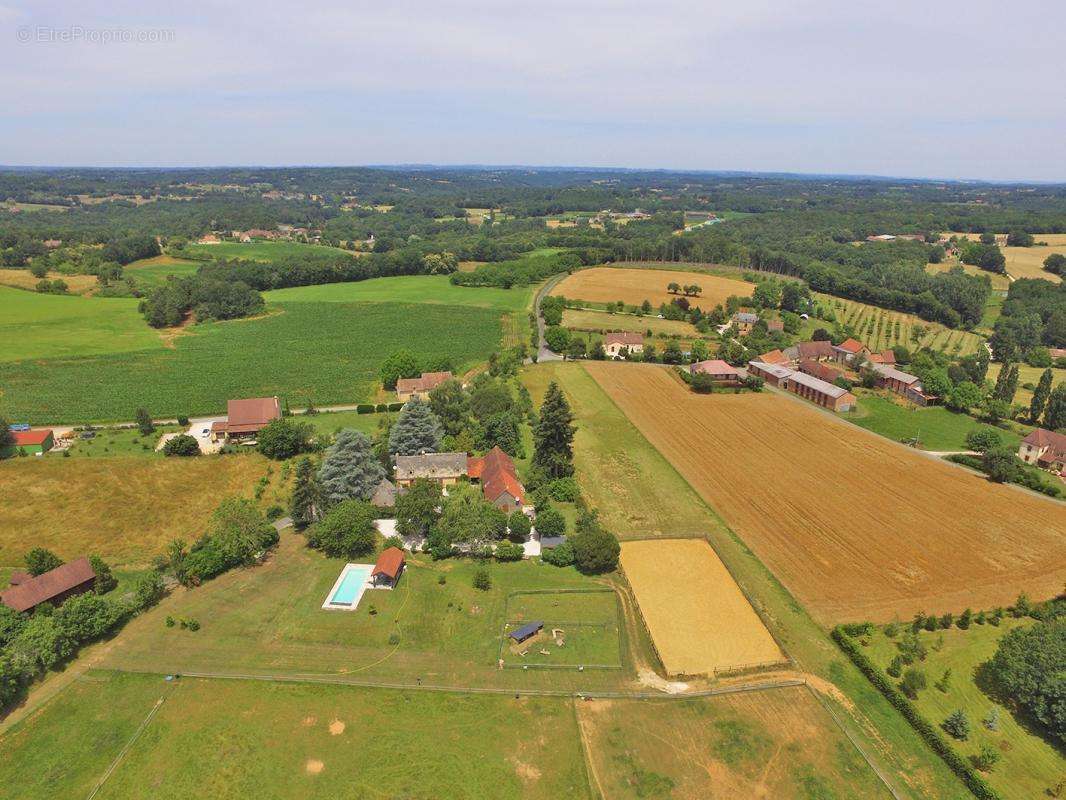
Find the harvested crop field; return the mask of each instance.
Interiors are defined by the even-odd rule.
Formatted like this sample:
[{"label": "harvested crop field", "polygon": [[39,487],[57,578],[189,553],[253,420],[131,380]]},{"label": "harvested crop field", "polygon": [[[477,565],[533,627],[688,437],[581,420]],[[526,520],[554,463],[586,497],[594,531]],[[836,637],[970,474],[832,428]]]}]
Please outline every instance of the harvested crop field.
[{"label": "harvested crop field", "polygon": [[[145,565],[175,537],[192,542],[200,537],[212,512],[222,498],[233,495],[251,497],[258,480],[267,472],[268,462],[256,453],[236,456],[170,459],[129,456],[78,458],[15,458],[0,463],[0,566],[21,566],[24,554],[35,546],[50,549],[66,560],[93,553],[116,565]],[[264,497],[274,501],[269,491]]]},{"label": "harvested crop field", "polygon": [[781,663],[785,657],[713,549],[702,539],[627,541],[622,544],[621,563],[668,675],[709,675],[719,671]]},{"label": "harvested crop field", "polygon": [[775,393],[695,395],[665,369],[643,365],[588,362],[586,369],[639,429],[821,623],[853,620],[905,618],[920,610],[939,613],[1011,604],[1021,590],[1040,600],[1059,592],[1066,577],[1066,505],[996,483],[845,424],[798,400]]},{"label": "harvested crop field", "polygon": [[673,281],[681,285],[696,284],[703,288],[699,297],[689,297],[690,302],[708,310],[721,303],[730,295],[751,296],[754,290],[754,284],[699,272],[650,269],[629,269],[609,267],[595,267],[573,273],[554,287],[551,294],[569,298],[602,303],[622,301],[628,304],[639,305],[647,298],[656,308],[662,303],[668,303],[678,296],[667,291],[667,285]]},{"label": "harvested crop field", "polygon": [[682,700],[587,700],[577,704],[578,722],[588,748],[592,777],[602,796],[614,800],[637,800],[641,798],[671,798],[675,800],[703,800],[707,798],[773,798],[777,800],[811,800],[815,798],[887,798],[892,796],[807,687],[789,687],[731,695]]}]

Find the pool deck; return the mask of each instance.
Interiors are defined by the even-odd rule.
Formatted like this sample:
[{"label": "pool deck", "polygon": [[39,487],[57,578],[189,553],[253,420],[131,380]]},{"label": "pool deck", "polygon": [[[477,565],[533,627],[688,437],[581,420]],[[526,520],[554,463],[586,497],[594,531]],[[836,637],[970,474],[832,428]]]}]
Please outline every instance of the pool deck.
[{"label": "pool deck", "polygon": [[[347,563],[343,568],[328,594],[326,599],[321,608],[327,610],[353,611],[357,609],[363,595],[367,589],[374,588],[370,574],[374,564]],[[334,597],[347,576],[352,572],[357,570],[365,570],[367,575],[354,600],[351,604],[340,604],[332,602]]]}]

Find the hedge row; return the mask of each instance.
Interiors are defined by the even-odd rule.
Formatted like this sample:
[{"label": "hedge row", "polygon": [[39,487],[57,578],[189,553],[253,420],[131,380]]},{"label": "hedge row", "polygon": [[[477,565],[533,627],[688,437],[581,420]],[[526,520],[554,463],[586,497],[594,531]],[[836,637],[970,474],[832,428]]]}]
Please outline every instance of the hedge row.
[{"label": "hedge row", "polygon": [[372,404],[358,404],[356,407],[357,414],[364,414],[388,412],[396,412],[401,410],[404,404],[401,402],[395,402],[393,403],[381,403],[376,405]]},{"label": "hedge row", "polygon": [[981,800],[1001,800],[1001,796],[980,776],[975,768],[955,751],[934,726],[927,721],[910,701],[879,668],[875,666],[860,648],[844,631],[841,625],[832,630],[831,636],[857,667],[904,717],[933,750],[937,753],[975,796]]}]

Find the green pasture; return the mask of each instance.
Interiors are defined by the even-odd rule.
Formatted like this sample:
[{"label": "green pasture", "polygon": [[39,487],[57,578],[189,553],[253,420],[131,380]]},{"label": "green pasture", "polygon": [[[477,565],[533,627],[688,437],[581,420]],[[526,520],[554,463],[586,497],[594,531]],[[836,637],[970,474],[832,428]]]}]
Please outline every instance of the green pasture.
[{"label": "green pasture", "polygon": [[166,282],[169,277],[185,277],[195,274],[201,265],[201,262],[177,258],[165,255],[144,259],[131,263],[124,268],[124,276],[133,278],[142,290],[154,288]]},{"label": "green pasture", "polygon": [[[183,678],[169,684],[160,676],[93,671],[68,688],[40,712],[0,737],[0,784],[9,800],[49,797],[87,798],[121,755],[96,796],[100,800],[131,800],[148,796],[161,800],[195,797],[280,799],[285,798],[433,798],[522,800],[592,798],[572,701],[555,698],[522,698],[370,689],[342,686]],[[133,735],[158,702],[158,708],[139,736]]]},{"label": "green pasture", "polygon": [[[183,426],[172,425],[168,426],[157,426],[155,431],[144,438],[138,429],[102,429],[95,431],[95,436],[90,439],[82,439],[80,432],[75,432],[75,441],[69,449],[70,457],[99,457],[135,455],[149,457],[164,457],[162,453],[155,449],[161,436],[168,433],[183,432],[188,429]],[[66,457],[60,452],[54,451],[46,457],[53,458]]]},{"label": "green pasture", "polygon": [[316,285],[281,289],[268,292],[264,295],[268,302],[288,303],[301,302],[377,302],[422,303],[464,305],[520,312],[530,306],[532,287],[505,289],[482,287],[462,287],[451,284],[447,276],[433,276],[427,275],[378,278],[355,282]]},{"label": "green pasture", "polygon": [[[427,304],[294,302],[277,304],[264,317],[192,326],[175,339],[173,348],[162,348],[157,335],[138,318],[125,326],[148,338],[139,349],[127,345],[126,351],[47,360],[45,356],[74,355],[62,352],[50,353],[37,341],[35,360],[9,361],[19,350],[4,339],[8,363],[0,363],[0,415],[36,423],[63,422],[73,423],[132,419],[137,407],[146,407],[154,417],[219,413],[229,398],[280,395],[293,407],[361,402],[373,394],[381,362],[390,352],[406,348],[424,358],[449,356],[461,372],[486,358],[501,342],[502,326],[497,309]],[[53,344],[62,342],[72,351],[78,349],[60,322],[49,322],[46,328]],[[108,339],[101,334],[112,322],[99,314],[90,318],[99,348],[104,349]],[[116,303],[115,308],[132,310],[132,301],[56,298],[83,303]]]},{"label": "green pasture", "polygon": [[[931,724],[938,726],[953,710],[962,709],[969,719],[971,732],[967,741],[948,739],[964,758],[977,754],[983,744],[992,745],[1000,754],[1000,761],[985,778],[1007,800],[1041,797],[1066,774],[1066,758],[1049,740],[1042,737],[1024,717],[1015,714],[981,689],[981,666],[994,655],[1000,638],[1014,628],[1031,624],[1033,620],[1005,618],[1000,626],[972,624],[968,631],[954,628],[932,632],[922,630],[918,635],[927,648],[927,658],[915,665],[927,675],[928,688],[919,692],[915,705]],[[893,640],[879,630],[870,636],[866,653],[883,671],[898,652],[897,643],[902,637],[902,632]],[[981,722],[995,706],[999,710],[998,731],[990,730]],[[948,668],[952,671],[945,692],[935,686]]]},{"label": "green pasture", "polygon": [[[508,633],[531,621],[543,621],[544,627],[540,633],[520,644],[504,641],[500,656],[507,666],[518,668],[527,665],[551,667],[567,667],[588,666],[622,668],[624,659],[622,648],[623,638],[620,629],[621,612],[615,591],[607,589],[602,591],[517,593],[508,598],[505,614]],[[560,631],[558,639],[552,635],[554,631]]]},{"label": "green pasture", "polygon": [[[530,561],[482,564],[470,559],[435,561],[420,555],[409,556],[407,568],[395,589],[368,589],[355,610],[321,609],[345,562],[306,548],[302,534],[284,532],[277,554],[266,565],[229,573],[192,591],[171,595],[155,610],[133,621],[124,631],[122,646],[113,648],[102,663],[108,667],[129,670],[259,672],[342,675],[355,680],[453,686],[517,687],[534,685],[565,689],[572,685],[616,687],[623,678],[621,671],[592,673],[571,671],[555,679],[546,674],[496,668],[510,594],[521,591],[608,588],[603,582],[580,575],[574,568],[558,568]],[[166,616],[198,619],[203,627],[195,633],[163,625]],[[489,572],[493,586],[485,592],[472,587],[475,572],[484,566]],[[615,629],[614,652],[619,652],[618,633]],[[373,555],[356,561],[374,563]]]},{"label": "green pasture", "polygon": [[935,451],[966,450],[965,437],[975,429],[995,431],[1005,444],[1016,447],[1022,437],[1019,433],[980,422],[968,415],[951,411],[944,407],[937,406],[924,408],[911,404],[901,405],[888,397],[859,390],[858,411],[843,417],[861,427],[898,442],[903,442],[918,438],[920,449]]},{"label": "green pasture", "polygon": [[[35,359],[69,359],[74,357],[162,349],[159,333],[147,326],[137,309],[138,301],[130,298],[100,298],[43,294],[0,286],[0,362]],[[6,388],[6,382],[0,378],[0,387]]]},{"label": "green pasture", "polygon": [[329,254],[342,254],[354,258],[359,257],[353,252],[323,245],[315,245],[289,241],[257,240],[245,243],[227,241],[212,245],[200,244],[187,244],[185,250],[189,253],[221,259],[240,259],[256,261],[271,262],[283,258],[304,256],[310,253]]}]

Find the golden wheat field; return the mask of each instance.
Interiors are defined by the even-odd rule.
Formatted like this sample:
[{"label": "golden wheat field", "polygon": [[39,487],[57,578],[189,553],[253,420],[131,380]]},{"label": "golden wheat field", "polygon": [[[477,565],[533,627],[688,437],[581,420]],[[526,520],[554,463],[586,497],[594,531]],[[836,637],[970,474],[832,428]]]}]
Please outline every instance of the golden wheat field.
[{"label": "golden wheat field", "polygon": [[692,304],[708,310],[721,303],[730,295],[750,297],[754,290],[754,284],[697,272],[650,269],[631,269],[608,267],[594,267],[573,273],[554,287],[551,294],[598,303],[621,301],[631,305],[639,305],[647,298],[655,308],[679,296],[667,291],[667,285],[674,281],[680,285],[695,284],[702,288],[700,296],[688,298]]},{"label": "golden wheat field", "polygon": [[850,426],[798,400],[775,393],[695,395],[665,369],[641,365],[588,362],[586,369],[619,407],[784,584],[823,624],[850,620],[906,618],[920,610],[939,613],[1009,604],[1023,590],[1036,600],[1061,592],[1066,576],[1066,504],[996,483]]},{"label": "golden wheat field", "polygon": [[25,553],[33,547],[49,548],[66,560],[94,553],[117,565],[146,564],[174,538],[183,538],[191,544],[203,533],[210,516],[222,498],[233,495],[251,497],[257,480],[267,472],[268,461],[254,453],[237,456],[167,459],[138,456],[90,458],[13,458],[0,463],[0,567],[20,566]]},{"label": "golden wheat field", "polygon": [[717,671],[767,665],[784,661],[784,657],[774,640],[713,549],[702,539],[628,541],[622,544],[621,562],[664,667],[668,675],[711,675]]}]

